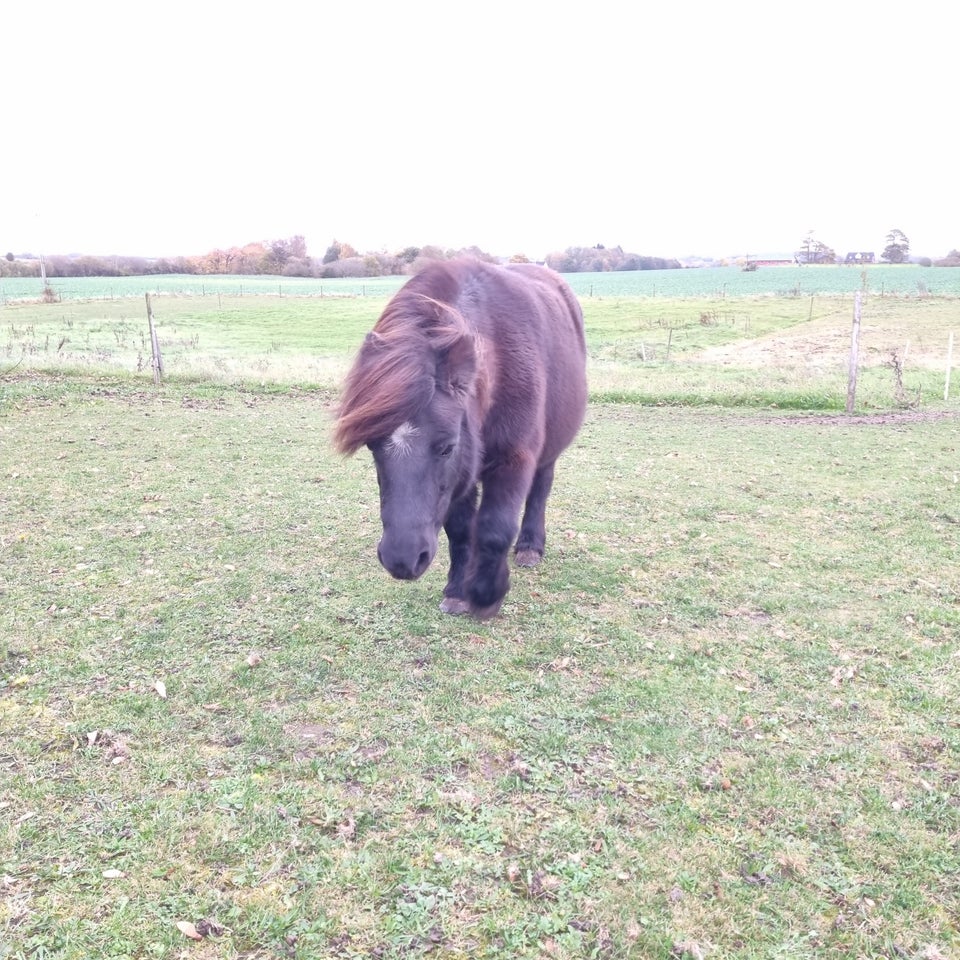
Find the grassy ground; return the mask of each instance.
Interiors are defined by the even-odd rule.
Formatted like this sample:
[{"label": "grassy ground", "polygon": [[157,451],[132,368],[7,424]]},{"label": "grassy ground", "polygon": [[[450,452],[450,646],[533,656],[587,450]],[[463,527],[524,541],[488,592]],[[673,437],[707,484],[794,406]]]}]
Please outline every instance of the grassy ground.
[{"label": "grassy ground", "polygon": [[128,377],[53,377],[21,370],[0,385],[0,958],[686,957],[906,957],[929,960],[960,955],[960,489],[956,416],[877,424],[594,403],[579,441],[563,461],[550,511],[548,558],[536,571],[517,571],[502,617],[486,625],[440,616],[441,565],[416,584],[393,583],[377,566],[375,481],[368,458],[340,461],[328,448],[329,390],[276,390],[180,380],[159,390]]},{"label": "grassy ground", "polygon": [[[588,338],[591,392],[596,399],[649,403],[779,406],[806,409],[844,409],[853,305],[851,298],[784,296],[740,299],[584,298]],[[385,297],[165,297],[154,297],[154,310],[167,373],[182,380],[335,386],[342,378],[357,347],[387,301]],[[53,304],[9,303],[0,311],[0,370],[137,374],[149,380],[151,353],[143,300],[68,301]],[[956,326],[956,299],[868,297],[864,305],[858,402],[862,410],[926,404],[942,401],[949,331]],[[903,363],[902,384],[898,384],[890,364],[895,353]]]}]

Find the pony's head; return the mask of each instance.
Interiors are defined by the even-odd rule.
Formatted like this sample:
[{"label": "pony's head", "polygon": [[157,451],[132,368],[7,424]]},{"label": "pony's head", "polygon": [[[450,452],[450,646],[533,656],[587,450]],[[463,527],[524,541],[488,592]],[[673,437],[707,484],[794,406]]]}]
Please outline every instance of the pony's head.
[{"label": "pony's head", "polygon": [[480,456],[476,403],[480,358],[478,343],[455,308],[428,296],[402,291],[391,302],[364,343],[345,384],[333,441],[340,451],[349,454],[366,444],[372,452],[377,472],[383,533],[377,550],[380,561],[394,577],[414,580],[424,573],[436,554],[439,532],[447,517],[452,500],[476,482]]}]

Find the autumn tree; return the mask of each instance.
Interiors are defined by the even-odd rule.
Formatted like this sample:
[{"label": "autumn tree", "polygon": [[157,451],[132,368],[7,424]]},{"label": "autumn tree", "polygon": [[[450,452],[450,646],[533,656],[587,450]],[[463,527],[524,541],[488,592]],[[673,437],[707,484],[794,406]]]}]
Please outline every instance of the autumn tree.
[{"label": "autumn tree", "polygon": [[346,259],[358,256],[358,252],[348,243],[344,243],[334,239],[331,244],[327,249],[322,260],[322,264],[330,264],[342,259]]},{"label": "autumn tree", "polygon": [[290,256],[297,259],[303,260],[307,259],[307,248],[305,239],[303,235],[295,235],[287,239]]},{"label": "autumn tree", "polygon": [[237,255],[235,259],[235,270],[241,274],[257,274],[267,272],[268,254],[265,244],[254,242],[245,245],[237,251]]}]

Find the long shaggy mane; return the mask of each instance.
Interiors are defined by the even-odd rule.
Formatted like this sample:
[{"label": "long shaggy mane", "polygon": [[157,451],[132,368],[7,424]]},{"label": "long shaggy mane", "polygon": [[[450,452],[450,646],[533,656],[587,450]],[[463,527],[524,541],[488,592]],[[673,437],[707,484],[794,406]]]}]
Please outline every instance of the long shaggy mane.
[{"label": "long shaggy mane", "polygon": [[366,340],[347,377],[341,396],[333,439],[334,446],[348,456],[365,444],[388,436],[403,423],[415,417],[431,400],[436,389],[436,371],[439,356],[468,332],[466,321],[451,304],[416,289],[415,278],[390,301]]}]

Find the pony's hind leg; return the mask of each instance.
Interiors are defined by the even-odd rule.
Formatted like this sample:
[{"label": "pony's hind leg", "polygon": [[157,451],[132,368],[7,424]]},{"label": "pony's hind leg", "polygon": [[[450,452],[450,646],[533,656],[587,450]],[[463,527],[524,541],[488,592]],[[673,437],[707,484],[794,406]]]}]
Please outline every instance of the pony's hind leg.
[{"label": "pony's hind leg", "polygon": [[440,607],[442,612],[455,615],[470,612],[470,604],[466,598],[465,580],[470,557],[477,498],[477,488],[475,484],[468,493],[453,504],[444,525],[444,529],[448,539],[450,562],[448,577]]},{"label": "pony's hind leg", "polygon": [[521,567],[533,567],[541,562],[545,549],[545,519],[546,503],[553,485],[555,463],[550,463],[539,468],[535,473],[527,499],[520,531],[515,548],[515,564]]}]

